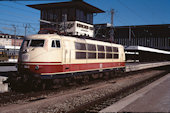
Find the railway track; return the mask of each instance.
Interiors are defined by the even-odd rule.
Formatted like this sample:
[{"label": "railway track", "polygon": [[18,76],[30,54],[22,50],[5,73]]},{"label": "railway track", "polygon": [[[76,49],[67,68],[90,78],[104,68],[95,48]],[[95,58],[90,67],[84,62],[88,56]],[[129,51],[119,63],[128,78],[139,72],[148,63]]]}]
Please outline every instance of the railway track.
[{"label": "railway track", "polygon": [[[121,98],[131,93],[144,86],[166,74],[168,72],[165,68],[159,69],[161,68],[155,68],[157,69],[153,69],[142,71],[127,73],[123,76],[117,76],[113,78],[111,79],[113,80],[101,80],[103,79],[98,80],[94,80],[89,82],[85,84],[79,84],[75,85],[71,84],[54,90],[49,90],[33,92],[22,93],[20,92],[10,92],[2,94],[0,94],[0,106],[7,106],[10,104],[19,103],[19,104],[23,103],[27,103],[39,101],[48,99],[48,98],[61,93],[62,92],[66,92],[61,94],[63,95],[73,94],[73,93],[77,92],[81,94],[83,92],[93,91],[89,94],[92,95],[94,94],[90,94],[96,92],[94,91],[100,87],[107,89],[108,87],[104,88],[103,86],[107,86],[108,85],[112,87],[118,85],[117,87],[121,84],[122,79],[123,81],[127,79],[130,83],[133,80],[137,80],[132,82],[136,82],[131,84],[126,81],[123,85],[127,85],[125,83],[130,84],[129,86],[125,86],[121,88],[120,87],[120,92],[117,88],[118,91],[117,93],[108,91],[105,96],[103,96],[95,98],[95,96],[91,96],[94,98],[87,101],[89,102],[84,102],[80,100],[82,102],[74,104],[77,106],[72,107],[71,106],[69,110],[67,109],[58,109],[59,111],[68,112],[78,112],[82,111],[91,112],[95,111],[96,112],[100,110],[109,105],[108,103],[112,104],[113,103],[117,101]],[[44,112],[48,112],[52,109],[56,109],[54,110],[57,111],[56,108],[52,107],[49,109],[41,109],[40,111]],[[84,98],[85,94],[82,95],[84,96],[80,95],[75,98]],[[147,77],[148,73],[153,74],[148,76]],[[98,95],[99,93],[98,91],[96,94]],[[142,74],[147,74],[142,76]],[[134,76],[138,77],[140,78],[134,78],[136,77]],[[62,103],[63,105],[66,103]],[[120,81],[120,84],[119,85],[119,81]],[[112,90],[114,89],[109,89]],[[65,101],[68,102],[70,101]],[[59,105],[61,104],[56,104]]]},{"label": "railway track", "polygon": [[155,76],[153,76],[145,80],[143,80],[139,82],[134,85],[127,87],[125,88],[127,89],[124,89],[112,94],[109,94],[109,95],[102,98],[101,98],[89,103],[84,104],[86,105],[80,106],[76,108],[69,112],[71,113],[86,112],[86,113],[91,112],[98,112],[107,107],[115,103],[125,97],[133,93],[142,88],[159,79],[164,76],[170,72],[167,68],[166,71],[164,71]]},{"label": "railway track", "polygon": [[[38,100],[46,98],[48,96],[56,94],[63,91],[72,90],[76,88],[81,88],[79,89],[84,90],[89,89],[86,86],[93,84],[102,82],[108,79],[109,78],[107,78],[93,79],[89,81],[83,80],[85,81],[78,81],[82,78],[80,77],[75,77],[79,79],[77,80],[76,84],[75,81],[68,81],[71,79],[66,79],[66,81],[62,83],[66,83],[63,85],[59,85],[56,89],[56,87],[52,89],[35,89],[31,90],[30,87],[28,90],[27,88],[23,89],[21,89],[25,87],[23,85],[22,87],[22,88],[18,90],[18,87],[16,91],[15,89],[17,88],[11,89],[10,86],[11,86],[9,83],[9,92],[1,93],[0,94],[0,106],[5,106],[9,104],[17,103],[18,101],[22,101],[29,102]],[[4,76],[8,76],[9,73],[12,77],[12,75],[16,75],[18,73],[16,72],[11,72],[7,73],[7,72],[5,73],[0,73]],[[12,85],[16,84],[16,85],[12,87],[14,87],[22,85],[22,84],[19,83],[17,86],[17,81],[13,80],[14,82],[13,81]],[[115,79],[120,77],[121,76],[117,75],[116,74]],[[83,88],[84,87],[86,88]]]},{"label": "railway track", "polygon": [[86,112],[98,112],[107,107],[115,103],[125,97],[131,94],[144,87],[157,80],[166,74],[168,73],[165,73],[167,72],[163,73],[155,77],[149,78],[148,80],[144,81],[143,81],[139,83],[134,86],[128,88],[120,92],[118,93],[120,94],[116,94],[109,97],[105,97],[106,99],[101,100],[94,102],[96,103],[90,106],[85,109],[80,110],[77,112],[83,112],[81,111]]}]

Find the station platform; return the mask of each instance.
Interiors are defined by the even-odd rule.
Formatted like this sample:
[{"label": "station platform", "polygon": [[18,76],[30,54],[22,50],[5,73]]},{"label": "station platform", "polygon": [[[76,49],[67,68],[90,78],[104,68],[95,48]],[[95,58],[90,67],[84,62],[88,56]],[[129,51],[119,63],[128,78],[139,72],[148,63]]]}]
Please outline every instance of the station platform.
[{"label": "station platform", "polygon": [[170,61],[165,61],[163,62],[147,62],[143,63],[145,62],[141,63],[126,63],[126,72],[135,71],[146,69],[158,67],[163,66],[170,65]]},{"label": "station platform", "polygon": [[[1,73],[5,72],[3,73],[7,72],[12,71],[17,71],[17,70],[16,66],[0,66],[0,73]],[[1,75],[2,74],[0,74],[0,75]]]},{"label": "station platform", "polygon": [[18,62],[0,62],[0,66],[15,66],[17,63]]},{"label": "station platform", "polygon": [[167,51],[154,48],[147,47],[141,46],[128,46],[126,47],[125,48],[126,60],[129,61],[138,61],[143,62],[158,61],[166,60],[169,61],[170,59],[170,51]]},{"label": "station platform", "polygon": [[8,92],[8,84],[6,82],[4,85],[3,81],[7,80],[7,77],[1,76],[0,77],[0,93],[7,92]]},{"label": "station platform", "polygon": [[100,111],[100,113],[109,112],[170,112],[170,73],[160,79],[141,89],[134,93],[124,98],[112,105]]}]

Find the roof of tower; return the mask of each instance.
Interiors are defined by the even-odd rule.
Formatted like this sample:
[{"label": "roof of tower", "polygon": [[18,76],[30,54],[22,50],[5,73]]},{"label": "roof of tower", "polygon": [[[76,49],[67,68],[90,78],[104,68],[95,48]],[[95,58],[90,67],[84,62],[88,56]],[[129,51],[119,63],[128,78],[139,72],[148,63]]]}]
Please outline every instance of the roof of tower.
[{"label": "roof of tower", "polygon": [[74,0],[70,2],[64,2],[52,3],[42,4],[28,5],[26,6],[40,10],[52,8],[68,7],[74,7],[81,8],[89,12],[94,13],[102,13],[106,12],[102,10],[87,3],[82,0]]}]

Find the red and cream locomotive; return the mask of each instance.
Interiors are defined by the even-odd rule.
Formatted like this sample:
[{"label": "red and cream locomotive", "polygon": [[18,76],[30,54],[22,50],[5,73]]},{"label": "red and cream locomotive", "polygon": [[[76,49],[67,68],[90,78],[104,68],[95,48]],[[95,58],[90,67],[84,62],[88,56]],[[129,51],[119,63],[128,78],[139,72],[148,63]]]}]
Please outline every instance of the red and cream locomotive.
[{"label": "red and cream locomotive", "polygon": [[90,73],[103,72],[101,71],[112,70],[124,70],[125,68],[125,57],[124,48],[122,45],[94,40],[77,38],[69,36],[62,36],[55,34],[39,34],[35,35],[32,35],[25,38],[21,47],[19,55],[18,64],[18,70],[23,72],[25,70],[29,71],[41,77],[53,78],[58,77],[65,77],[66,75],[73,76],[71,75],[81,74],[85,74],[86,72]]}]

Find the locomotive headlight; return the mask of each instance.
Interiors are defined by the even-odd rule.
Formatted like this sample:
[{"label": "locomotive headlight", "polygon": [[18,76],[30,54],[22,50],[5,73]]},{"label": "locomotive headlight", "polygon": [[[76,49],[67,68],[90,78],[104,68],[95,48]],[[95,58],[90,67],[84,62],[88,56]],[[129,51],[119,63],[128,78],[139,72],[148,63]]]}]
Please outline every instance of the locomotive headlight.
[{"label": "locomotive headlight", "polygon": [[39,70],[39,66],[37,64],[35,67],[35,70]]}]

